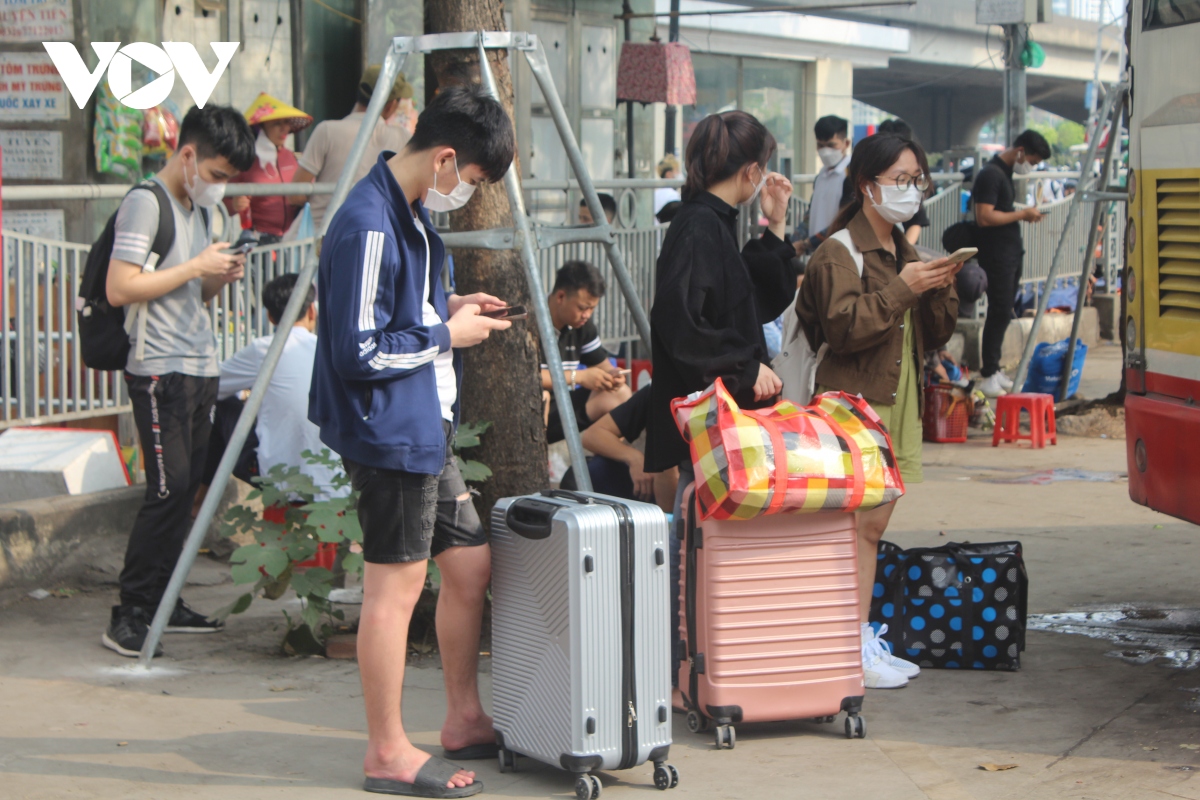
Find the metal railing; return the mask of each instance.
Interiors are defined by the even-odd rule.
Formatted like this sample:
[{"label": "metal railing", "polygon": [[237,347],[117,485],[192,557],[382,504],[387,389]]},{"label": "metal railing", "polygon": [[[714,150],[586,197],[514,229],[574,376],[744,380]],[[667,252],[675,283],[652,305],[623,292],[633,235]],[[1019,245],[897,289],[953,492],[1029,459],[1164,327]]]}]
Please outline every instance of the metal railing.
[{"label": "metal railing", "polygon": [[251,250],[248,255],[243,279],[222,289],[209,306],[211,323],[216,339],[218,360],[224,360],[249,344],[253,339],[273,333],[275,326],[270,323],[261,301],[263,287],[272,280],[284,274],[299,272],[304,259],[311,253],[315,243],[314,238],[279,243]]},{"label": "metal railing", "polygon": [[[4,311],[4,323],[0,328],[0,429],[32,423],[44,424],[119,413],[131,410],[122,373],[94,370],[84,366],[79,346],[76,298],[90,246],[51,240],[4,230],[3,257],[0,261],[0,290]],[[248,254],[244,280],[224,287],[209,306],[218,359],[225,359],[257,337],[274,331],[261,304],[262,287],[277,276],[298,271],[304,254],[314,246],[313,238],[255,249]]]},{"label": "metal railing", "polygon": [[130,408],[122,374],[96,371],[84,367],[78,344],[75,298],[90,246],[67,243],[5,231],[3,235],[3,257],[0,261],[0,294],[4,315],[0,323],[0,429],[28,422],[55,422],[119,412]]},{"label": "metal railing", "polygon": [[[608,290],[596,308],[593,318],[601,338],[613,352],[622,344],[638,341],[640,337],[632,315],[626,311],[621,293],[616,290],[615,278],[605,256],[603,246],[597,243],[569,243],[538,251],[538,264],[541,271],[543,284],[548,291],[554,284],[556,271],[565,263],[574,260],[582,260],[597,266],[604,276]],[[647,314],[653,302],[655,265],[667,225],[655,225],[649,229],[615,230],[616,241],[624,256],[626,265]]]},{"label": "metal railing", "polygon": [[[1019,222],[1025,249],[1025,261],[1020,283],[1037,283],[1045,280],[1048,276],[1055,249],[1064,230],[1073,200],[1069,198],[1040,206],[1045,216],[1040,223]],[[1056,278],[1078,277],[1083,269],[1083,256],[1087,242],[1090,219],[1081,214],[1076,214],[1064,250],[1064,261]]]}]

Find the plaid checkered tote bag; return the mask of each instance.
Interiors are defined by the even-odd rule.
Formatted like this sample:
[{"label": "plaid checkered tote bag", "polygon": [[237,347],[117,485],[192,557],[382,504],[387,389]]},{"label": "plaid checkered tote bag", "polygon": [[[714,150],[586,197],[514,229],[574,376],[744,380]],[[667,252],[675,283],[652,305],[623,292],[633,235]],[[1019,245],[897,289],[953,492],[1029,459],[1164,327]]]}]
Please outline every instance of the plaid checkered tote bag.
[{"label": "plaid checkered tote bag", "polygon": [[702,519],[749,519],[766,514],[806,512],[866,510],[895,500],[905,492],[893,453],[891,440],[880,420],[865,400],[839,391],[816,396],[812,404],[802,407],[785,400],[767,409],[741,410],[719,379],[706,390],[672,401],[673,414],[683,437],[690,445],[696,480],[696,494]]},{"label": "plaid checkered tote bag", "polygon": [[1019,541],[991,543],[950,543],[941,547],[904,549],[885,541],[880,543],[870,617],[894,653],[927,668],[1019,670],[1021,653],[1025,648],[1028,578]]}]

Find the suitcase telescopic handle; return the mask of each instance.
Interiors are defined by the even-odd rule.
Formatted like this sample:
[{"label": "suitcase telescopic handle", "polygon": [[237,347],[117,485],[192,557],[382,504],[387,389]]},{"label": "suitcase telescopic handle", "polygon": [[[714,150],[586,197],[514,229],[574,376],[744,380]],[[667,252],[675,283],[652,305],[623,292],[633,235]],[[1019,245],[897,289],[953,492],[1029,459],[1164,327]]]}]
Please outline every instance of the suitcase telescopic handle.
[{"label": "suitcase telescopic handle", "polygon": [[552,522],[554,515],[560,506],[543,502],[533,498],[520,498],[510,505],[505,514],[505,521],[508,528],[522,537],[529,539],[544,539],[550,536],[552,529]]},{"label": "suitcase telescopic handle", "polygon": [[593,498],[587,495],[573,491],[561,489],[551,489],[542,492],[542,496],[558,499],[563,499],[578,503],[587,505],[594,504]]}]

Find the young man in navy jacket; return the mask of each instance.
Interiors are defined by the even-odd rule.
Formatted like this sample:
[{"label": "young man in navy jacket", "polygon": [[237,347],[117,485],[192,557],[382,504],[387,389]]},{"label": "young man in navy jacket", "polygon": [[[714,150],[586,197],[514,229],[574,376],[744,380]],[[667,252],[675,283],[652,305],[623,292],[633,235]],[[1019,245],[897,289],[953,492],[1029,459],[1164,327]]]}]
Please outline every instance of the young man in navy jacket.
[{"label": "young man in navy jacket", "polygon": [[400,717],[409,620],[425,583],[427,558],[433,557],[442,572],[436,622],[447,693],[448,714],[440,735],[446,757],[455,760],[496,757],[492,719],[484,713],[477,689],[477,658],[482,612],[490,574],[490,548],[449,445],[458,416],[462,365],[459,349],[477,344],[512,323],[479,315],[505,304],[489,294],[446,295],[440,282],[445,249],[426,212],[461,208],[481,182],[501,180],[513,159],[515,135],[504,108],[480,88],[463,86],[441,91],[420,116],[413,137],[400,153],[384,152],[367,176],[355,185],[332,221],[321,251],[318,290],[321,307],[318,341],[309,404],[309,418],[320,427],[322,441],[340,455],[359,495],[358,514],[364,537],[364,596],[358,636],[358,655],[369,734],[364,767],[367,791],[430,797],[463,797],[483,791],[474,774],[416,748],[406,736]]}]

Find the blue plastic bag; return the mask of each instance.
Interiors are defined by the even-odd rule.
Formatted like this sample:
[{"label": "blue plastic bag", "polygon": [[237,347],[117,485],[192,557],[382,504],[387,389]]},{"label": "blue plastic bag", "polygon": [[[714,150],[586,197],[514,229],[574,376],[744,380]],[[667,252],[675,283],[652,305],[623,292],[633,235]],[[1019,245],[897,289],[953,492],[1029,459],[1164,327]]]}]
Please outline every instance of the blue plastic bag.
[{"label": "blue plastic bag", "polygon": [[[1052,394],[1057,400],[1062,381],[1064,365],[1069,344],[1069,338],[1058,342],[1038,344],[1031,359],[1025,383],[1021,392]],[[1067,398],[1077,393],[1088,347],[1081,340],[1077,341],[1068,387]]]}]

